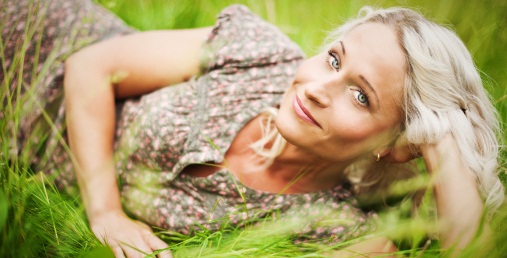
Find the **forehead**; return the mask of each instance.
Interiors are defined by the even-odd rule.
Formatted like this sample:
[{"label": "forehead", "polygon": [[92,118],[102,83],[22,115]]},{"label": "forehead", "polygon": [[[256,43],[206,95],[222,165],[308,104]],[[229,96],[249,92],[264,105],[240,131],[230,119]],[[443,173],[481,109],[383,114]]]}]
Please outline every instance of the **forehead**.
[{"label": "forehead", "polygon": [[345,48],[347,57],[346,62],[354,73],[360,74],[367,79],[375,90],[379,99],[380,108],[384,112],[392,112],[393,109],[400,110],[400,105],[403,95],[403,89],[406,67],[406,60],[404,52],[400,46],[396,35],[393,29],[383,24],[377,23],[366,23],[358,26],[345,35],[342,41]]}]

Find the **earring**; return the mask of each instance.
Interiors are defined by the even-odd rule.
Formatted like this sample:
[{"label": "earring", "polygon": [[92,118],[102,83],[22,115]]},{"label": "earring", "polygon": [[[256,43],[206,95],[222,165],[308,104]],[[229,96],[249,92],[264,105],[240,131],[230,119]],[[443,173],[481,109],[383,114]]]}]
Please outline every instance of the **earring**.
[{"label": "earring", "polygon": [[377,153],[377,157],[376,160],[377,162],[380,161],[380,153]]}]

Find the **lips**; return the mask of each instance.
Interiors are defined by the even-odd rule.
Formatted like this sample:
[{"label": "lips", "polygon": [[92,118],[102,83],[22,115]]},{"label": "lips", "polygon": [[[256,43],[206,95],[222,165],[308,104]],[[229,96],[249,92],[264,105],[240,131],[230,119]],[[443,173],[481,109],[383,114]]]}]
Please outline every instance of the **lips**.
[{"label": "lips", "polygon": [[296,96],[294,99],[293,103],[293,107],[297,116],[303,120],[304,121],[317,126],[320,127],[320,126],[317,122],[313,117],[309,111],[305,108],[299,98]]}]

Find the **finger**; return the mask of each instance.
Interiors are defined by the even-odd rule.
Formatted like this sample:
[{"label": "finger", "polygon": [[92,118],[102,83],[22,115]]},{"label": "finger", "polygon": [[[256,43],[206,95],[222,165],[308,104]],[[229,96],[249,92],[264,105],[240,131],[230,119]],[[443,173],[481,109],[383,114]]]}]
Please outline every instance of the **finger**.
[{"label": "finger", "polygon": [[406,133],[402,133],[396,140],[393,147],[392,148],[391,152],[385,158],[386,161],[396,163],[402,163],[407,162],[413,159],[418,157],[419,155],[416,151],[415,153],[414,145],[411,144],[406,136]]},{"label": "finger", "polygon": [[[149,235],[151,236],[147,236],[148,245],[155,251],[168,248],[169,246],[163,241],[154,235]],[[170,251],[168,250],[164,250],[158,254],[158,257],[168,258],[172,258],[172,255]]]},{"label": "finger", "polygon": [[159,258],[171,258],[173,257],[170,251],[169,250],[165,250],[161,252],[158,255]]},{"label": "finger", "polygon": [[[97,230],[93,227],[92,226],[92,231],[99,241],[104,245],[108,245],[110,246],[107,240],[107,238],[105,234],[105,232]],[[111,244],[114,245],[114,243]]]},{"label": "finger", "polygon": [[143,257],[147,254],[151,253],[151,250],[144,242],[144,241],[139,243],[133,244],[121,243],[121,247],[128,258],[134,258],[139,257],[139,258]]},{"label": "finger", "polygon": [[416,155],[412,154],[410,148],[407,146],[403,147],[405,148],[399,148],[395,150],[397,151],[392,151],[389,155],[385,157],[385,160],[389,162],[398,163],[402,163],[407,162],[417,157]]},{"label": "finger", "polygon": [[125,256],[122,249],[119,245],[110,245],[110,247],[113,253],[116,258],[125,258]]}]

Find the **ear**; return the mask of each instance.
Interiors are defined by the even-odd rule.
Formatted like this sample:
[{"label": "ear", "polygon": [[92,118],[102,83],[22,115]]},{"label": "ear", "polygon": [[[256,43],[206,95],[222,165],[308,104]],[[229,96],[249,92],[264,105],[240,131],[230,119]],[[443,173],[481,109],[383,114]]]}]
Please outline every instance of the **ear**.
[{"label": "ear", "polygon": [[[418,155],[414,155],[412,150],[414,146],[409,143],[405,133],[401,133],[397,138],[391,146],[382,148],[378,148],[374,151],[379,151],[381,157],[385,157],[383,159],[389,162],[400,163],[404,163],[418,157]],[[385,153],[382,151],[386,151],[386,148],[390,149]],[[374,155],[378,155],[375,152]],[[383,153],[386,156],[382,156]]]},{"label": "ear", "polygon": [[374,149],[373,154],[373,155],[376,159],[378,157],[383,158],[387,156],[391,153],[392,149],[391,147],[385,146],[383,147],[382,147]]}]

